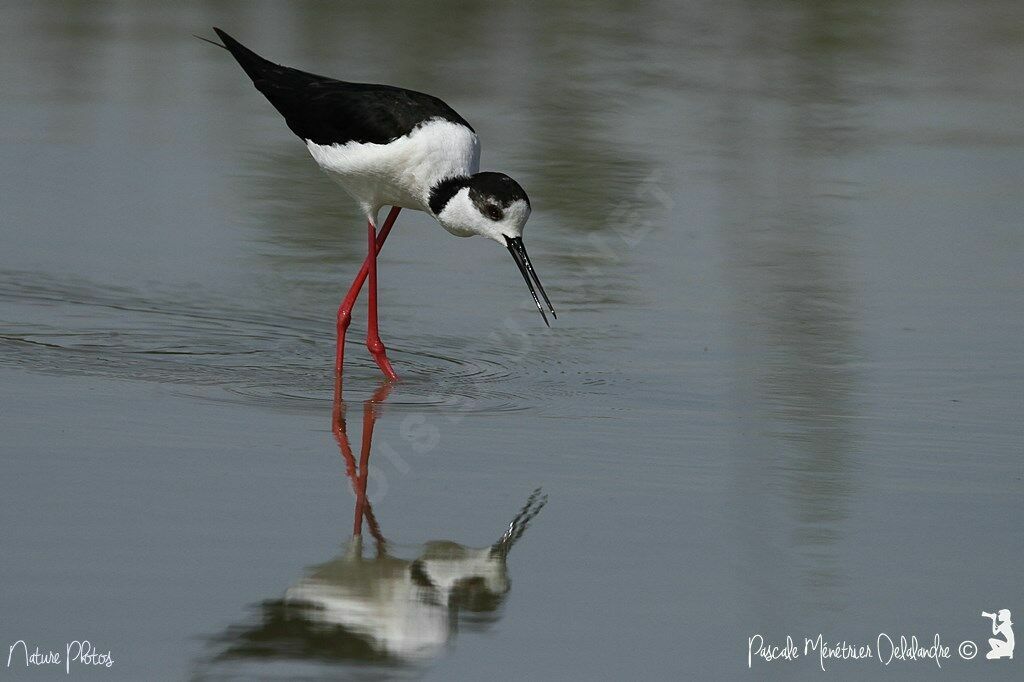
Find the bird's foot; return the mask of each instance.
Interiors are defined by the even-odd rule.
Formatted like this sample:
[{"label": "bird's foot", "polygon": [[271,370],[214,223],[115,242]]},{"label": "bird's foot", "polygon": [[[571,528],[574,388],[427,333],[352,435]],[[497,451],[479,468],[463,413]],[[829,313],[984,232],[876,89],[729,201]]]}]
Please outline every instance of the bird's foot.
[{"label": "bird's foot", "polygon": [[398,377],[386,355],[386,350],[379,338],[374,340],[368,340],[367,347],[379,368],[389,381],[397,381]]},{"label": "bird's foot", "polygon": [[389,381],[393,382],[398,381],[399,377],[394,370],[385,354],[382,353],[378,355],[376,353],[373,357],[379,367]]}]

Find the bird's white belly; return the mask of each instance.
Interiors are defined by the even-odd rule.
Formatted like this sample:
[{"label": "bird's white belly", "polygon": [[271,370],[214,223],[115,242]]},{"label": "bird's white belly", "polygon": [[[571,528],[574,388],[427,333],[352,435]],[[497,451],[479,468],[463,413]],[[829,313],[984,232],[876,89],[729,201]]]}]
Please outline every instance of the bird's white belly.
[{"label": "bird's white belly", "polygon": [[466,127],[437,118],[420,126],[407,135],[385,144],[349,142],[345,144],[319,145],[306,139],[307,147],[316,162],[350,194],[355,198],[369,217],[374,218],[381,207],[388,205],[427,211],[430,188],[443,178],[455,175],[471,175],[479,171],[480,148],[477,136]]}]

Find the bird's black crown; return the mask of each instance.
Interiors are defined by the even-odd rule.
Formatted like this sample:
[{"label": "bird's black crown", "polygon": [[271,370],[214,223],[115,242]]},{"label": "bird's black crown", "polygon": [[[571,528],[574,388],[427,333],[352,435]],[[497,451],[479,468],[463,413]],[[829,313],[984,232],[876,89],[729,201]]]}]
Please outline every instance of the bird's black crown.
[{"label": "bird's black crown", "polygon": [[502,208],[506,208],[516,201],[523,200],[529,205],[529,199],[524,189],[512,178],[500,172],[482,172],[474,175],[469,179],[470,198],[475,203],[487,199],[498,202]]},{"label": "bird's black crown", "polygon": [[471,176],[462,176],[447,178],[433,187],[430,196],[429,205],[435,215],[440,213],[451,198],[462,189],[468,187],[470,200],[486,215],[493,209],[503,210],[518,200],[525,201],[528,207],[530,202],[525,190],[513,179],[501,172],[481,172]]}]

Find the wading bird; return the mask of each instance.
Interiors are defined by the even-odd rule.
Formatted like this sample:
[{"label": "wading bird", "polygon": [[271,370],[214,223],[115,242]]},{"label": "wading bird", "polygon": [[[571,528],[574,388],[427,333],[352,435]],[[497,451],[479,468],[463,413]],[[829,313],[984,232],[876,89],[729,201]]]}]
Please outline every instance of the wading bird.
[{"label": "wading bird", "polygon": [[[337,313],[336,376],[341,377],[345,335],[351,319],[351,311],[365,278],[369,277],[367,346],[382,372],[391,380],[397,379],[379,334],[377,312],[377,256],[402,208],[424,211],[455,236],[485,235],[507,248],[516,263],[543,318],[548,321],[537,290],[554,318],[556,314],[527,254],[521,235],[532,208],[526,193],[516,181],[501,172],[479,172],[480,143],[473,127],[447,104],[434,96],[392,86],[346,82],[275,64],[254,53],[219,28],[213,28],[224,44],[200,38],[230,51],[257,88],[283,116],[289,128],[304,141],[314,160],[356,200],[368,221],[368,255]],[[385,205],[392,207],[378,233],[376,226],[379,210]]]},{"label": "wading bird", "polygon": [[[487,547],[472,547],[446,540],[426,542],[412,557],[408,546],[393,547],[384,537],[367,494],[373,432],[382,407],[393,386],[386,381],[362,406],[362,431],[358,455],[353,449],[346,426],[344,402],[337,381],[331,425],[356,498],[353,533],[342,554],[313,568],[307,576],[285,591],[283,597],[261,601],[259,621],[233,626],[214,640],[218,653],[202,664],[209,669],[198,678],[217,677],[217,666],[227,663],[310,662],[333,663],[354,662],[399,665],[421,664],[441,653],[460,627],[483,628],[500,618],[500,608],[511,588],[507,564],[508,555],[547,502],[547,496],[536,488],[497,540]],[[372,555],[363,550],[363,520],[374,543]]]}]

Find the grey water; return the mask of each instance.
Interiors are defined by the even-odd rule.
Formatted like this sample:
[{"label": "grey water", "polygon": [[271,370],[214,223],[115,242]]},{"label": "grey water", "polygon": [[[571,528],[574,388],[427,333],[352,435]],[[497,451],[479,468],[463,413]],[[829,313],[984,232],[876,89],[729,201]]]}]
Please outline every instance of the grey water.
[{"label": "grey water", "polygon": [[[0,12],[0,487],[0,671],[11,679],[68,679],[63,664],[26,664],[22,649],[65,652],[67,643],[88,639],[113,665],[71,663],[71,675],[102,679],[874,679],[1020,679],[1020,660],[986,660],[993,624],[982,612],[1023,612],[1024,510],[1024,5],[1017,2],[725,2],[327,3],[6,2]],[[191,37],[217,24],[272,60],[344,79],[395,84],[440,95],[473,124],[483,140],[483,168],[504,171],[521,181],[534,204],[525,242],[560,316],[546,329],[508,255],[484,239],[454,239],[424,215],[404,211],[380,259],[381,332],[401,381],[387,390],[363,344],[363,304],[350,331],[341,426],[332,416],[333,313],[364,255],[365,229],[354,206],[324,175],[228,55]],[[949,647],[948,658],[879,662],[881,634]],[[831,644],[871,645],[873,658],[823,660],[803,644],[820,633]],[[751,652],[759,635],[768,644],[798,643],[799,659],[767,661]],[[367,525],[353,538],[358,482],[365,473]],[[958,647],[967,640],[979,649],[968,661]]]}]

